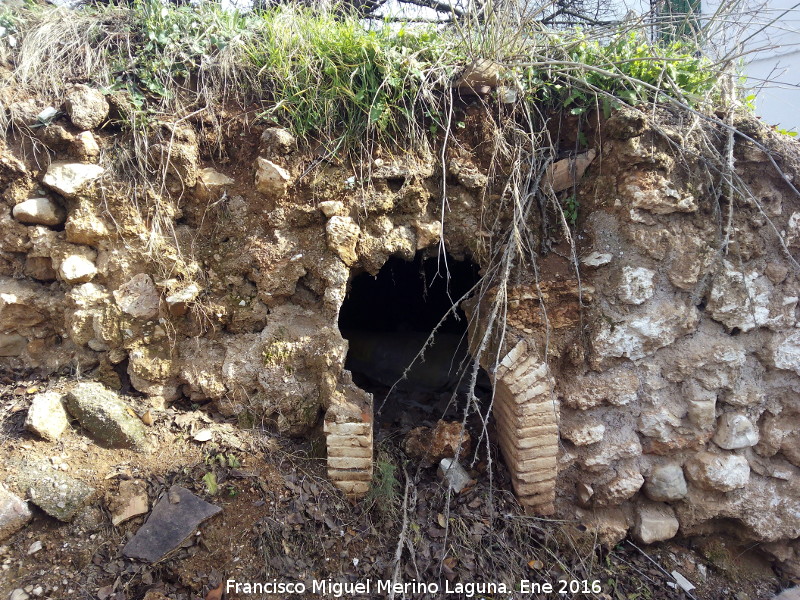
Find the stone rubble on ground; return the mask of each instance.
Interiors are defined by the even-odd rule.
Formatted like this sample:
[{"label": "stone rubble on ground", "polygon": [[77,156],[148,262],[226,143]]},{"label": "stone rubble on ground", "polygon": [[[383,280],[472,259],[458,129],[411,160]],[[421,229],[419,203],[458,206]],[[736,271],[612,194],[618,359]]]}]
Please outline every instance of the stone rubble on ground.
[{"label": "stone rubble on ground", "polygon": [[26,502],[11,492],[0,482],[0,541],[3,541],[24,527],[32,518],[32,514]]},{"label": "stone rubble on ground", "polygon": [[45,512],[56,519],[66,522],[72,521],[91,499],[95,493],[95,489],[80,480],[66,474],[44,461],[34,460],[26,460],[16,469],[17,483],[18,487],[27,491],[30,501],[35,504]]},{"label": "stone rubble on ground", "polygon": [[66,394],[65,404],[68,411],[93,438],[96,442],[104,446],[144,450],[148,447],[146,427],[128,405],[114,392],[105,388],[102,384],[93,382],[82,382],[77,384]]},{"label": "stone rubble on ground", "polygon": [[69,426],[68,418],[62,402],[63,395],[58,392],[45,392],[34,395],[25,422],[25,428],[46,440],[53,442],[59,440],[64,432]]}]

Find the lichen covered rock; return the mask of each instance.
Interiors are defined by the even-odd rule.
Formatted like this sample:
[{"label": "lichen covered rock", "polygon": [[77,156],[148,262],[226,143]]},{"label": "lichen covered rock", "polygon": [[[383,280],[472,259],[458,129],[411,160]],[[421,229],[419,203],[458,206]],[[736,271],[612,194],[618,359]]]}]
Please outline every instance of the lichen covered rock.
[{"label": "lichen covered rock", "polygon": [[85,382],[75,385],[67,394],[65,400],[67,410],[96,441],[105,446],[143,450],[147,448],[147,434],[144,424],[117,394],[105,388],[102,384],[91,382]]}]

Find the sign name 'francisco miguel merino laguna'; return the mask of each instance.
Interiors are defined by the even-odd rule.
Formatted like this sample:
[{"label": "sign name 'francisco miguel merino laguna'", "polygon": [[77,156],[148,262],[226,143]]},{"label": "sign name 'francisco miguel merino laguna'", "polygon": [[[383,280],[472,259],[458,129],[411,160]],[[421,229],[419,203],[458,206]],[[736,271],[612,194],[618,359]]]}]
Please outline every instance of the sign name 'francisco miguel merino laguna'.
[{"label": "sign name 'francisco miguel merino laguna'", "polygon": [[454,582],[446,581],[442,584],[421,582],[416,580],[409,582],[393,582],[389,580],[366,580],[355,582],[338,582],[331,579],[314,580],[309,583],[281,581],[277,579],[259,582],[241,582],[228,578],[225,585],[225,595],[283,594],[292,595],[309,593],[332,598],[351,597],[356,594],[375,594],[379,595],[398,594],[433,594],[454,595],[465,598],[471,598],[479,594],[504,594],[516,591],[521,593],[594,594],[602,592],[599,580],[560,580],[556,582],[545,582],[526,580],[520,580],[513,590],[509,584],[501,582]]}]

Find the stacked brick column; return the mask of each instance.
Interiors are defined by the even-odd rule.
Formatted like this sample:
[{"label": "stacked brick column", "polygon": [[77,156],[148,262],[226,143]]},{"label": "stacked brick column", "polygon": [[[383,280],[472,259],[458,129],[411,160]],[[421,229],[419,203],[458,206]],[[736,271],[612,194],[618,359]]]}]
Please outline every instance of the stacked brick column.
[{"label": "stacked brick column", "polygon": [[327,453],[327,469],[328,475],[335,485],[347,495],[358,496],[365,494],[369,490],[372,477],[373,439],[372,426],[371,422],[347,422],[339,423],[325,420],[324,431],[326,435]]},{"label": "stacked brick column", "polygon": [[536,514],[544,515],[554,513],[554,505],[557,470],[559,405],[554,392],[554,382],[547,366],[540,358],[538,352],[522,340],[502,360],[494,375],[495,394],[494,409],[501,450],[511,473],[514,490],[521,504]]}]

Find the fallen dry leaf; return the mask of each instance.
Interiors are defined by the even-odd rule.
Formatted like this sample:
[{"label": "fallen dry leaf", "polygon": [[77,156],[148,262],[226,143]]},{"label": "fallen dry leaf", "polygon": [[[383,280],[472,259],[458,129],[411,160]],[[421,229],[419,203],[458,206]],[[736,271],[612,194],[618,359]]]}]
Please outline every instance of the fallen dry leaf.
[{"label": "fallen dry leaf", "polygon": [[223,584],[224,583],[220,582],[219,586],[209,591],[205,597],[205,600],[221,600],[223,595]]},{"label": "fallen dry leaf", "polygon": [[151,411],[147,410],[141,417],[142,422],[146,425],[151,427],[154,423],[154,418]]},{"label": "fallen dry leaf", "polygon": [[538,559],[533,559],[528,562],[528,566],[532,569],[538,570],[542,569],[544,565],[542,561]]},{"label": "fallen dry leaf", "polygon": [[443,514],[438,512],[437,517],[437,521],[440,527],[445,528],[447,523],[445,518]]}]

